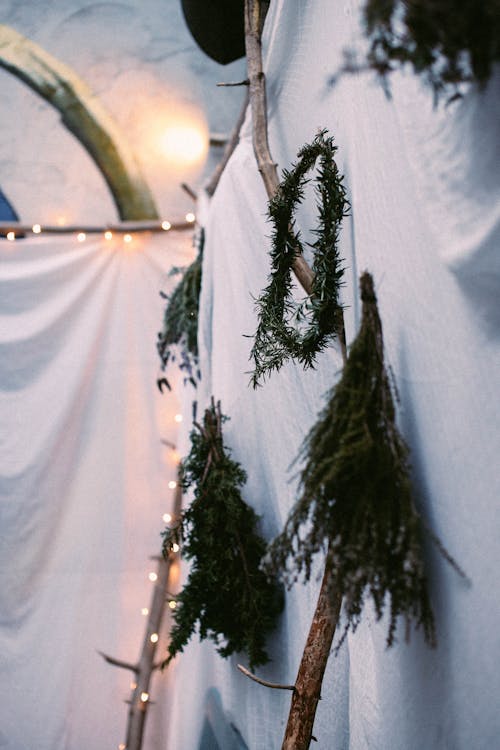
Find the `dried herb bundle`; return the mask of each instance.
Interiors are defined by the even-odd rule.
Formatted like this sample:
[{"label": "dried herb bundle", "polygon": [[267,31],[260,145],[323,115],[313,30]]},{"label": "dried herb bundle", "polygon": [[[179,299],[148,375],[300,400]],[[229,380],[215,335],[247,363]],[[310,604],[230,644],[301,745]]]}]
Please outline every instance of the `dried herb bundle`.
[{"label": "dried herb bundle", "polygon": [[364,12],[366,30],[370,41],[369,64],[383,76],[395,68],[406,63],[411,64],[417,74],[423,74],[437,95],[449,84],[455,85],[472,79],[484,85],[490,76],[494,63],[500,61],[500,0],[414,0],[410,3],[399,0],[368,0]]},{"label": "dried herb bundle", "polygon": [[239,464],[231,459],[228,450],[223,443],[222,424],[226,419],[212,401],[204,416],[203,425],[196,424],[191,434],[191,451],[181,466],[182,489],[194,488],[194,500],[184,512],[179,525],[164,532],[164,553],[168,553],[175,542],[182,544],[182,554],[192,562],[189,577],[178,598],[178,605],[174,612],[175,625],[172,630],[167,663],[188,643],[198,622],[200,639],[211,638],[218,646],[217,650],[224,658],[235,652],[246,652],[251,666],[266,663],[269,659],[265,649],[266,636],[275,626],[284,602],[281,587],[260,569],[261,560],[266,550],[266,542],[256,533],[257,515],[241,498],[240,489],[246,480],[246,474]]},{"label": "dried herb bundle", "polygon": [[180,360],[179,367],[186,374],[185,381],[189,382],[196,387],[196,381],[200,379],[200,373],[198,367],[198,346],[197,339],[198,325],[199,299],[201,286],[204,233],[200,228],[198,238],[195,238],[195,243],[198,247],[198,255],[191,265],[184,269],[175,267],[170,271],[170,275],[182,273],[182,278],[171,295],[161,294],[168,302],[164,315],[163,330],[158,334],[157,349],[162,362],[162,368],[164,371],[170,361],[175,362],[178,354],[176,347],[179,347]]},{"label": "dried herb bundle", "polygon": [[[435,639],[434,620],[428,595],[421,549],[422,526],[412,499],[408,450],[395,424],[395,409],[389,380],[384,364],[382,329],[371,276],[364,272],[360,281],[363,312],[360,330],[352,346],[340,380],[329,396],[328,403],[307,438],[302,449],[306,463],[301,476],[301,496],[288,518],[284,531],[271,543],[267,564],[270,570],[279,571],[290,584],[301,572],[309,579],[314,555],[321,550],[327,551],[332,594],[342,594],[347,623],[343,636],[359,624],[365,595],[371,595],[379,619],[390,597],[390,620],[387,641],[389,646],[393,643],[397,618],[402,616],[422,627],[427,641],[432,645]],[[290,559],[294,568],[286,570]]]},{"label": "dried herb bundle", "polygon": [[[273,225],[271,257],[271,272],[268,285],[257,301],[258,325],[251,353],[255,365],[251,382],[255,388],[264,376],[274,370],[279,370],[286,360],[293,358],[306,367],[312,366],[318,353],[326,347],[341,329],[342,310],[339,300],[339,291],[344,271],[338,251],[338,240],[341,223],[349,208],[342,177],[333,158],[337,149],[333,144],[333,139],[321,131],[311,144],[304,146],[298,154],[298,161],[291,171],[284,170],[283,179],[269,205],[269,217]],[[314,276],[311,296],[298,305],[292,296],[292,268],[295,258],[304,252],[299,232],[294,229],[293,212],[303,200],[307,174],[320,160],[315,188],[318,199],[319,225],[315,232],[317,239],[311,246],[314,250],[313,272]]]}]

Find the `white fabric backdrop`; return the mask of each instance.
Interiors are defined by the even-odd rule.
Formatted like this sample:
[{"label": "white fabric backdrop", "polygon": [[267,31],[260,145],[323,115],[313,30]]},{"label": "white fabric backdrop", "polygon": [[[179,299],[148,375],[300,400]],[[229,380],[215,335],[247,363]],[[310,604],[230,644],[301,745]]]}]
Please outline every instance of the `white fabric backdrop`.
[{"label": "white fabric backdrop", "polygon": [[[359,38],[359,2],[273,1],[266,25],[266,67],[271,150],[280,167],[289,166],[301,145],[312,139],[318,127],[327,127],[339,145],[338,160],[349,186],[353,210],[342,234],[342,247],[349,269],[345,295],[349,340],[358,324],[357,275],[366,268],[374,274],[384,326],[387,356],[401,394],[400,424],[411,450],[416,495],[424,517],[472,580],[468,587],[431,546],[427,551],[439,645],[437,651],[428,650],[420,635],[385,651],[386,623],[375,623],[369,605],[359,630],[327,668],[315,728],[318,750],[467,750],[489,750],[497,744],[500,731],[497,696],[500,692],[497,579],[500,527],[498,453],[500,445],[498,301],[499,297],[500,179],[498,74],[485,92],[470,91],[462,101],[432,109],[432,97],[412,76],[394,75],[390,102],[370,75],[346,76],[332,90],[327,81],[340,63],[342,48]],[[207,235],[202,294],[201,350],[204,400],[213,393],[230,417],[225,438],[250,475],[244,496],[262,516],[263,531],[270,536],[278,531],[295,497],[288,469],[341,364],[333,349],[321,355],[315,373],[288,366],[256,393],[248,387],[250,335],[255,329],[253,298],[263,288],[268,271],[269,225],[265,222],[266,198],[252,153],[249,122],[205,216]],[[196,748],[206,688],[215,686],[251,750],[279,749],[290,696],[252,684],[236,671],[236,658],[223,662],[208,644],[193,643],[177,662],[175,703],[168,748]],[[273,663],[259,673],[276,682],[293,682],[315,602],[315,585],[292,589],[281,625],[271,642]],[[302,232],[315,224],[311,202],[299,214]]]},{"label": "white fabric backdrop", "polygon": [[[147,574],[157,566],[149,557],[160,553],[163,512],[172,511],[173,493],[167,486],[177,471],[174,453],[159,439],[176,440],[178,402],[175,394],[160,395],[155,385],[159,362],[154,346],[164,307],[158,290],[171,288],[175,281],[164,274],[173,265],[184,265],[192,256],[190,235],[135,236],[130,245],[93,238],[80,245],[74,237],[0,241],[1,454],[0,561],[0,746],[9,750],[77,750],[95,747],[117,748],[124,739],[131,673],[107,665],[97,653],[98,649],[129,662],[137,661],[146,624],[140,608],[149,606],[152,586]],[[154,676],[151,694],[157,705],[149,708],[144,748],[164,747],[163,711],[168,676]]]}]

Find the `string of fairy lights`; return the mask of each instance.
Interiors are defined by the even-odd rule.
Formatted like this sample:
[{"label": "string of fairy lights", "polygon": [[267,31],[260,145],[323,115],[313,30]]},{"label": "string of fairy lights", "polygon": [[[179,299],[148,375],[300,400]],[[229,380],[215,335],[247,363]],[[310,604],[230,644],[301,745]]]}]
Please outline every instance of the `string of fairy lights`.
[{"label": "string of fairy lights", "polygon": [[165,232],[191,229],[197,218],[193,212],[187,212],[183,221],[171,222],[165,219],[160,221],[132,221],[102,226],[67,225],[64,219],[60,219],[56,225],[44,225],[37,223],[26,225],[19,222],[0,222],[0,230],[3,238],[10,242],[23,239],[30,235],[38,236],[43,235],[68,235],[73,234],[78,243],[83,243],[91,236],[101,235],[105,241],[110,241],[120,236],[125,244],[133,242],[134,234],[149,232]]}]

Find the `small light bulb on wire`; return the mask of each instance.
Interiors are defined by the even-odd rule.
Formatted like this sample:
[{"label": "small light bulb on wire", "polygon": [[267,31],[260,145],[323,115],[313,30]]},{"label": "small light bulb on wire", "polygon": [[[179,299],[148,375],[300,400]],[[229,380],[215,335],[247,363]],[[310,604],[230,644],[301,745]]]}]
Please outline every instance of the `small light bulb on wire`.
[{"label": "small light bulb on wire", "polygon": [[175,480],[171,480],[170,482],[169,480],[168,487],[171,489],[175,489],[177,486],[177,482]]},{"label": "small light bulb on wire", "polygon": [[149,697],[149,693],[145,692],[142,692],[140,698],[143,703],[145,703],[148,701]]},{"label": "small light bulb on wire", "polygon": [[123,237],[124,242],[127,243],[131,243],[132,241],[132,235],[130,234],[125,234]]},{"label": "small light bulb on wire", "polygon": [[83,232],[81,232],[77,234],[77,238],[78,242],[82,243],[83,242],[86,240],[86,234]]},{"label": "small light bulb on wire", "polygon": [[150,636],[150,641],[153,643],[157,643],[159,639],[159,637],[158,633],[152,633]]},{"label": "small light bulb on wire", "polygon": [[104,238],[109,241],[110,240],[113,238],[113,233],[109,230],[108,230],[104,232]]},{"label": "small light bulb on wire", "polygon": [[176,553],[178,552],[180,548],[178,544],[174,542],[172,545],[172,550],[175,554]]},{"label": "small light bulb on wire", "polygon": [[34,224],[32,227],[32,232],[35,234],[40,234],[42,230],[41,229],[41,225],[39,224]]},{"label": "small light bulb on wire", "polygon": [[6,236],[8,241],[14,241],[15,239],[15,234],[13,231],[9,231]]},{"label": "small light bulb on wire", "polygon": [[180,423],[182,422],[183,418],[181,414],[176,414],[174,418],[175,422]]},{"label": "small light bulb on wire", "polygon": [[171,223],[168,221],[163,221],[161,225],[162,229],[165,231],[167,231],[171,229]]},{"label": "small light bulb on wire", "polygon": [[147,616],[149,613],[149,609],[146,607],[145,607],[141,609],[141,613],[143,616]]},{"label": "small light bulb on wire", "polygon": [[188,212],[185,216],[186,221],[189,223],[194,223],[196,218],[194,213],[190,212]]},{"label": "small light bulb on wire", "polygon": [[156,572],[150,572],[148,577],[151,582],[155,582],[157,580],[158,576]]},{"label": "small light bulb on wire", "polygon": [[168,604],[169,608],[172,610],[174,610],[176,608],[177,604],[175,600],[170,600]]},{"label": "small light bulb on wire", "polygon": [[170,513],[167,513],[163,514],[162,518],[165,523],[169,523],[172,521],[172,517]]}]

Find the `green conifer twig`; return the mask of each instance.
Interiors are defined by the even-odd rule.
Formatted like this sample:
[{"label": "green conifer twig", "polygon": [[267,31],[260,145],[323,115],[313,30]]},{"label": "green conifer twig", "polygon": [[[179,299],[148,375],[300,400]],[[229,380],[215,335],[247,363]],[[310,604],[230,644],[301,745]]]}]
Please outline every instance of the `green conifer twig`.
[{"label": "green conifer twig", "polygon": [[246,652],[250,665],[264,664],[269,660],[265,648],[266,635],[274,628],[283,604],[281,587],[259,568],[267,543],[256,533],[257,515],[241,498],[240,489],[246,481],[246,472],[233,460],[223,442],[222,425],[226,418],[212,400],[211,407],[205,411],[203,424],[196,424],[191,434],[191,451],[181,465],[180,480],[184,491],[191,487],[194,493],[192,504],[182,513],[180,523],[164,532],[164,554],[168,554],[174,543],[182,545],[183,556],[192,562],[187,582],[178,597],[166,664],[188,643],[198,623],[200,639],[210,638],[216,643],[218,652],[225,658],[234,652]]}]

